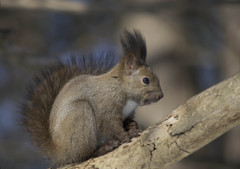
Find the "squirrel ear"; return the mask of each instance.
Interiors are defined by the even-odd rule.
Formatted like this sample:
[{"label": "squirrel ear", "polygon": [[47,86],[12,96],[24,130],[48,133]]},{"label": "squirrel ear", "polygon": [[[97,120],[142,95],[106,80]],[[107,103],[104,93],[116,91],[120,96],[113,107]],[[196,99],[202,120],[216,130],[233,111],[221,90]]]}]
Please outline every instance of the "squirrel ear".
[{"label": "squirrel ear", "polygon": [[125,30],[122,35],[120,39],[123,51],[125,56],[134,55],[139,61],[144,62],[146,61],[146,56],[147,52],[145,39],[143,37],[140,31],[136,30],[132,30],[134,31],[132,32]]},{"label": "squirrel ear", "polygon": [[132,75],[132,73],[138,69],[138,68],[144,64],[141,60],[138,59],[135,55],[131,54],[128,55],[124,57],[125,71],[126,75]]}]

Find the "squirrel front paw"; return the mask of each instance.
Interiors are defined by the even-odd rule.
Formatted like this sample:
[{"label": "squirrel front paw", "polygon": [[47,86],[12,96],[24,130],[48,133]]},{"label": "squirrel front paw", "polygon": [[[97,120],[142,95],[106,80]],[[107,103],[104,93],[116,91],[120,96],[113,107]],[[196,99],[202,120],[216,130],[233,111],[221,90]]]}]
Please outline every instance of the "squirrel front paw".
[{"label": "squirrel front paw", "polygon": [[131,128],[133,129],[130,128],[128,132],[128,135],[132,138],[133,138],[141,135],[138,134],[143,131],[137,128]]},{"label": "squirrel front paw", "polygon": [[127,131],[128,131],[132,128],[138,128],[138,126],[137,122],[131,119],[125,119],[123,122],[123,126],[126,132]]},{"label": "squirrel front paw", "polygon": [[130,138],[131,138],[139,136],[139,133],[143,131],[139,129],[137,122],[131,119],[126,119],[123,124],[124,124],[124,128],[126,132],[127,131]]}]

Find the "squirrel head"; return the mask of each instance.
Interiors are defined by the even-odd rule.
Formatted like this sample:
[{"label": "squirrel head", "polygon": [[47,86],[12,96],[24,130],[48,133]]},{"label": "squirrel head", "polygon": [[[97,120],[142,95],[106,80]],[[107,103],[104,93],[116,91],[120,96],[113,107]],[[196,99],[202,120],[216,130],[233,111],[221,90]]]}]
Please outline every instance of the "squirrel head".
[{"label": "squirrel head", "polygon": [[158,77],[154,74],[150,66],[146,65],[146,55],[147,53],[145,40],[139,31],[135,30],[132,32],[125,30],[121,38],[121,43],[124,55],[121,61],[121,73],[122,83],[123,87],[126,91],[128,99],[134,100],[140,105],[145,105],[150,104],[159,100],[163,97],[163,93],[161,89]]}]

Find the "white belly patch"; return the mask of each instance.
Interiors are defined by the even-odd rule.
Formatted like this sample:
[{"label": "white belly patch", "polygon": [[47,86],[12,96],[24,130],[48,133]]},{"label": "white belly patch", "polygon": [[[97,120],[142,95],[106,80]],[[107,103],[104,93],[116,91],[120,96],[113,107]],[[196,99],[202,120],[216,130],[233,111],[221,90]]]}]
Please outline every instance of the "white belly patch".
[{"label": "white belly patch", "polygon": [[123,108],[122,115],[123,115],[123,119],[127,118],[136,108],[138,104],[134,101],[132,100],[128,100],[126,104]]}]

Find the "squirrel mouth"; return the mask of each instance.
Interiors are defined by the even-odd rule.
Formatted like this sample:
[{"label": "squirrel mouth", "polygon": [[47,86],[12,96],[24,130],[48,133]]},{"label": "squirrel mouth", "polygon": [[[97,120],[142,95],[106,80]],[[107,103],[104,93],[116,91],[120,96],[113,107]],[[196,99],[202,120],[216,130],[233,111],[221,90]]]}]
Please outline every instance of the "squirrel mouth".
[{"label": "squirrel mouth", "polygon": [[152,102],[148,99],[145,99],[143,102],[144,105],[148,105],[152,103],[154,102]]},{"label": "squirrel mouth", "polygon": [[162,93],[159,95],[157,95],[153,96],[152,94],[152,96],[145,99],[141,101],[140,105],[139,103],[140,106],[147,105],[154,103],[158,101],[162,98],[163,98],[163,94]]}]

